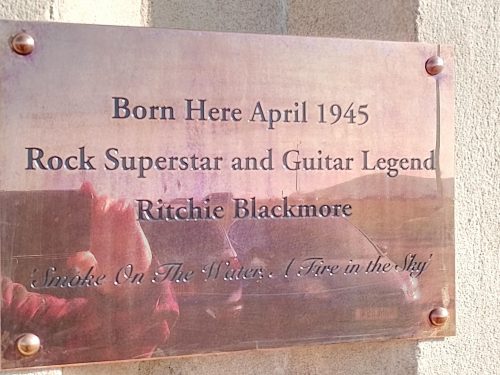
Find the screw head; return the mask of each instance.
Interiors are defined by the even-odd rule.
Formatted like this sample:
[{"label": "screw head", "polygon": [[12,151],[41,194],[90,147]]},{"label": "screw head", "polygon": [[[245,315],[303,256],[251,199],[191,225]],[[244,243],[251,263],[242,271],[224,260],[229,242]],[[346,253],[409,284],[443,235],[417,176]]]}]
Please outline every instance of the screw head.
[{"label": "screw head", "polygon": [[443,71],[444,67],[444,60],[439,56],[432,56],[427,60],[425,64],[425,68],[428,74],[433,76],[437,75]]},{"label": "screw head", "polygon": [[31,356],[35,354],[39,351],[41,347],[41,343],[39,337],[33,334],[29,333],[25,333],[17,339],[16,345],[18,350],[22,355],[27,356]]},{"label": "screw head", "polygon": [[35,44],[35,40],[32,36],[25,32],[20,32],[13,37],[11,42],[11,46],[14,52],[20,55],[27,55],[31,54],[34,49]]},{"label": "screw head", "polygon": [[429,316],[429,318],[431,322],[434,326],[443,326],[447,321],[449,317],[449,313],[447,309],[442,307],[439,307],[432,310]]}]

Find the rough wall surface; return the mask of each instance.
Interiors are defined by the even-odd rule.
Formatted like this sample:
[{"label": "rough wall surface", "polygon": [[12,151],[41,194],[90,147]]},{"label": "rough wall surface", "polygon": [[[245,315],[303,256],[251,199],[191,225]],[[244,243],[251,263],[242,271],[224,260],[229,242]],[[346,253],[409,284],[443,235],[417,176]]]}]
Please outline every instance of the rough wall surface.
[{"label": "rough wall surface", "polygon": [[302,0],[288,0],[288,33],[293,35],[324,36],[361,39],[395,40],[402,41],[415,41],[417,36],[415,20],[417,12],[418,0],[316,0],[312,1]]},{"label": "rough wall surface", "polygon": [[152,375],[161,374],[273,373],[282,374],[435,374],[495,374],[500,369],[498,312],[499,304],[499,236],[498,232],[500,141],[497,124],[499,111],[499,18],[500,12],[498,0],[486,0],[482,2],[451,0],[439,2],[428,0],[339,1],[273,0],[266,1],[178,0],[90,0],[85,2],[76,0],[0,0],[0,17],[10,19],[66,21],[71,22],[159,26],[208,30],[291,34],[449,43],[455,46],[457,79],[456,88],[457,177],[456,184],[457,282],[458,337],[433,342],[397,341],[308,347],[265,351],[257,351],[132,363],[6,373],[11,374],[75,375],[84,374],[98,375],[111,373]]},{"label": "rough wall surface", "polygon": [[6,19],[23,20],[44,21],[52,19],[52,13],[53,5],[51,0],[34,0],[30,2],[27,2],[23,0],[11,0],[0,2],[0,16]]},{"label": "rough wall surface", "polygon": [[55,21],[79,23],[90,23],[116,25],[142,26],[147,24],[149,5],[148,0],[129,0],[125,1],[117,0],[87,0],[83,1],[73,0],[2,0],[0,3],[0,18],[16,20],[45,21]]},{"label": "rough wall surface", "polygon": [[222,0],[171,0],[167,1],[157,0],[151,0],[150,5],[149,22],[150,26],[211,31],[242,32],[281,34],[286,33],[286,0],[234,0],[230,1]]},{"label": "rough wall surface", "polygon": [[419,346],[419,374],[500,374],[500,327],[499,323],[500,291],[500,254],[499,214],[500,206],[500,134],[499,130],[500,96],[500,6],[499,0],[476,1],[453,0],[443,1],[421,0],[417,22],[419,41],[450,44],[455,46],[456,92],[455,106],[456,158],[456,202],[455,206],[456,234],[456,282],[457,336],[442,342],[422,342]]}]

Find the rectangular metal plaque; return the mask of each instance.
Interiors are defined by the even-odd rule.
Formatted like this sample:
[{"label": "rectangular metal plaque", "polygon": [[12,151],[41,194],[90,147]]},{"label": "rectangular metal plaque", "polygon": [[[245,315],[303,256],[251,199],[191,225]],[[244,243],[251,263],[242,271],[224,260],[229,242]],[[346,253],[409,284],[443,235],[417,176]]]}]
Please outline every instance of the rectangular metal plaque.
[{"label": "rectangular metal plaque", "polygon": [[[451,48],[426,44],[200,32],[155,29],[15,22],[0,22],[0,96],[2,343],[1,369],[145,358],[322,343],[399,338],[429,338],[455,334],[453,187],[453,58]],[[432,55],[444,59],[444,71],[432,77],[424,66]]]}]

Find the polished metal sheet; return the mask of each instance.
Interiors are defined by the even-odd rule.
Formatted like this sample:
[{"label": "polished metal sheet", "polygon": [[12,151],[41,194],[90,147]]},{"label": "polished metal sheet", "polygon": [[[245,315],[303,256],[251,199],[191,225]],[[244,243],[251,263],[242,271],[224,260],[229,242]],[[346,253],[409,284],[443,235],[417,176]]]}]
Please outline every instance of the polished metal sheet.
[{"label": "polished metal sheet", "polygon": [[455,334],[453,182],[453,55],[450,47],[427,44],[201,32],[157,29],[1,21],[0,26],[0,95],[2,343],[1,369],[21,368],[351,341],[440,337]]}]

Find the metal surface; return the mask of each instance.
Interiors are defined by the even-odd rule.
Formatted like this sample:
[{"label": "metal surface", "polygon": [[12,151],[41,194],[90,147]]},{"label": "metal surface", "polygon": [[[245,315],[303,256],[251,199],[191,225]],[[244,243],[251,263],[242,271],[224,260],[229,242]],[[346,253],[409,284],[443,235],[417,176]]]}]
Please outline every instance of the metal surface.
[{"label": "metal surface", "polygon": [[39,352],[41,347],[41,343],[39,337],[35,335],[30,333],[26,333],[21,336],[17,339],[16,344],[18,350],[21,355],[26,356],[31,356]]},{"label": "metal surface", "polygon": [[443,71],[444,67],[444,63],[443,59],[439,56],[433,56],[427,60],[425,66],[427,73],[432,76],[440,74]]},{"label": "metal surface", "polygon": [[445,325],[448,320],[449,316],[448,310],[446,308],[440,307],[431,311],[429,318],[432,324],[436,326],[441,326]]},{"label": "metal surface", "polygon": [[[430,338],[455,334],[454,232],[453,69],[451,48],[426,44],[196,32],[173,30],[15,22],[0,22],[0,114],[0,221],[2,296],[2,369],[49,366],[312,344],[400,338]],[[30,56],[18,56],[7,42],[22,29],[36,37],[37,47]],[[20,355],[16,339],[27,331],[43,339],[43,350],[32,356]],[[422,67],[424,61],[435,54],[447,61],[447,68],[432,78]],[[435,325],[444,315],[429,314],[439,305],[450,314],[445,325]]]},{"label": "metal surface", "polygon": [[35,46],[35,41],[32,36],[25,32],[20,32],[13,37],[11,43],[12,48],[15,53],[22,55],[27,55],[31,54]]}]

